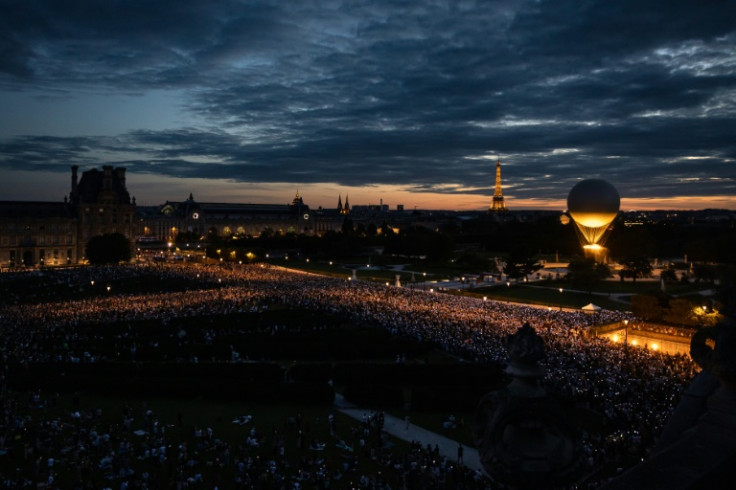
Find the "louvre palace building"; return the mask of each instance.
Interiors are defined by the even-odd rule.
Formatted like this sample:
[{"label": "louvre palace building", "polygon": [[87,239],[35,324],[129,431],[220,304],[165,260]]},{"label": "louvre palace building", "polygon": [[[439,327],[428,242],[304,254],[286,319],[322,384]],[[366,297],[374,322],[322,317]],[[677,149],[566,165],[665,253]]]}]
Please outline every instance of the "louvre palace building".
[{"label": "louvre palace building", "polygon": [[196,237],[219,236],[257,236],[267,229],[275,233],[320,234],[329,230],[338,230],[344,217],[338,210],[311,210],[298,193],[291,202],[283,205],[269,204],[238,204],[195,201],[192,195],[184,201],[168,201],[158,206],[137,206],[126,186],[126,169],[110,166],[84,171],[79,178],[77,166],[71,166],[71,190],[63,202],[25,201],[0,201],[0,268],[4,270],[13,269],[73,265],[85,262],[85,247],[91,237],[111,233],[121,233],[129,239],[133,251],[137,242],[174,242],[182,232]]},{"label": "louvre palace building", "polygon": [[111,233],[121,233],[134,243],[136,235],[135,201],[131,199],[126,187],[125,169],[103,166],[102,170],[94,169],[83,172],[80,180],[77,166],[71,166],[71,187],[69,195],[63,202],[17,201],[0,201],[0,267],[4,269],[10,268],[71,265],[84,262],[86,242],[93,236]]}]

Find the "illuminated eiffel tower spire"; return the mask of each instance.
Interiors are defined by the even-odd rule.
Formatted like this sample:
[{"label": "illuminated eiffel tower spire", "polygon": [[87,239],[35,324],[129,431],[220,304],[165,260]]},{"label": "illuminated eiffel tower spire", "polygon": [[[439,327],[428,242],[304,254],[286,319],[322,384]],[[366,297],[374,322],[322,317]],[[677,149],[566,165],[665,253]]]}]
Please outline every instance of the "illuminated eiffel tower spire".
[{"label": "illuminated eiffel tower spire", "polygon": [[501,167],[500,160],[498,160],[496,165],[496,169],[495,186],[494,194],[491,206],[489,207],[489,211],[494,212],[506,212],[507,210],[503,195],[502,195],[501,172]]}]

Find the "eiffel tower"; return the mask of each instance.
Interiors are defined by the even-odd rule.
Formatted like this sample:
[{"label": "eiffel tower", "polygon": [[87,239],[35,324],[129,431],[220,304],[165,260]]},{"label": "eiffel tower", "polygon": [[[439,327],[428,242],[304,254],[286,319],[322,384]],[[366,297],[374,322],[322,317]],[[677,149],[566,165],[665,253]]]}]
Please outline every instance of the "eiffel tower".
[{"label": "eiffel tower", "polygon": [[506,212],[507,210],[503,195],[502,196],[501,173],[501,167],[500,160],[498,160],[496,166],[496,172],[495,187],[494,194],[491,206],[489,208],[489,212],[493,212],[497,213]]}]

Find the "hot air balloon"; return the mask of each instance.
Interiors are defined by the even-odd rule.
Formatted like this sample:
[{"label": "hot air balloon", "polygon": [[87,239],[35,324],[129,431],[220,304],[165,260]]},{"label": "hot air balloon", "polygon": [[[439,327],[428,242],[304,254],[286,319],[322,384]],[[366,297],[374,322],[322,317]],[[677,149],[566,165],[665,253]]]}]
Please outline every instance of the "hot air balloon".
[{"label": "hot air balloon", "polygon": [[585,249],[597,249],[601,247],[608,233],[610,224],[618,213],[620,205],[620,197],[615,187],[607,181],[600,179],[587,179],[579,182],[569,191],[567,202],[569,215],[575,223],[581,243]]}]

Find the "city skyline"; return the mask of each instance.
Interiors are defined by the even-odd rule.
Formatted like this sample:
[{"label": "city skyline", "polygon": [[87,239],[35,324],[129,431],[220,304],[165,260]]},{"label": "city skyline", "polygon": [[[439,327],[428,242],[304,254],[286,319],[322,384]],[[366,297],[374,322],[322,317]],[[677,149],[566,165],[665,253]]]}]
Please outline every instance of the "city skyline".
[{"label": "city skyline", "polygon": [[493,195],[496,160],[501,159],[504,196],[509,209],[565,209],[568,190],[581,178],[603,178],[619,189],[622,210],[736,208],[734,123],[736,118],[735,5],[725,1],[697,5],[686,2],[439,2],[395,5],[395,1],[286,3],[282,2],[96,2],[87,0],[70,6],[44,1],[0,5],[0,23],[6,36],[0,40],[0,200],[62,200],[69,192],[69,166],[78,164],[81,171],[109,164],[128,168],[128,187],[140,206],[193,197],[200,201],[288,203],[297,190],[311,207],[335,208],[338,195],[349,195],[351,204],[402,204],[407,209],[487,210]]}]

